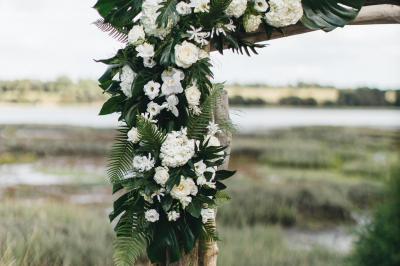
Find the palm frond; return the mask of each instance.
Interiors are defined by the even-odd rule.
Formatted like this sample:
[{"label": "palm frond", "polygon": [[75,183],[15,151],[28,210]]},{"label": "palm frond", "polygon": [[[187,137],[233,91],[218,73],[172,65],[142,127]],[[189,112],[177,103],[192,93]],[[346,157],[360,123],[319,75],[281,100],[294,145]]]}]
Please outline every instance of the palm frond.
[{"label": "palm frond", "polygon": [[149,152],[158,153],[162,144],[165,140],[166,137],[166,133],[158,128],[155,124],[152,123],[148,120],[141,116],[138,116],[137,123],[137,128],[140,136],[141,144],[140,150],[143,151]]},{"label": "palm frond", "polygon": [[107,174],[111,182],[115,183],[124,178],[124,177],[128,171],[132,166],[132,162],[134,154],[134,148],[132,143],[127,140],[127,133],[130,129],[126,126],[124,126],[118,129],[118,133],[116,137],[111,151],[109,155]]},{"label": "palm frond", "polygon": [[208,221],[208,222],[203,225],[203,229],[201,234],[200,236],[201,242],[207,245],[211,244],[214,242],[219,241],[219,239],[216,227],[215,221],[211,220]]},{"label": "palm frond", "polygon": [[113,258],[116,266],[129,266],[134,265],[135,261],[143,254],[146,248],[148,241],[145,234],[142,230],[139,230],[138,225],[138,216],[131,210],[127,210],[122,216],[116,227],[116,231],[117,237],[114,241],[114,253]]},{"label": "palm frond", "polygon": [[212,121],[214,109],[218,102],[222,93],[223,89],[223,84],[215,84],[211,90],[208,96],[201,106],[201,114],[197,115],[191,114],[188,120],[188,124],[187,129],[189,138],[196,139],[200,139],[207,134],[207,127],[210,121]]},{"label": "palm frond", "polygon": [[104,32],[108,33],[109,35],[110,36],[123,43],[127,43],[128,41],[128,37],[127,33],[121,30],[116,28],[112,25],[110,23],[106,23],[103,19],[97,19],[93,24],[98,27],[98,28]]}]

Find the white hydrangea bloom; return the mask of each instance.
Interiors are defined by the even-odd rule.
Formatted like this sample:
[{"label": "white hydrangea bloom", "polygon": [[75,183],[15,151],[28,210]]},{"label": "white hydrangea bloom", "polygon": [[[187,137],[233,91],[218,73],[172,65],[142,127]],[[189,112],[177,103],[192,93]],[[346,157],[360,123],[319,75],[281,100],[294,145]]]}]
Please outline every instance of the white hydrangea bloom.
[{"label": "white hydrangea bloom", "polygon": [[162,165],[169,167],[176,167],[185,165],[193,156],[195,152],[195,145],[194,140],[189,139],[186,135],[186,130],[182,129],[181,131],[173,131],[167,134],[166,140],[164,142],[161,147],[161,152],[160,157],[162,161]]},{"label": "white hydrangea bloom", "polygon": [[175,211],[171,211],[167,213],[168,219],[168,221],[177,221],[180,217],[180,213]]},{"label": "white hydrangea bloom", "polygon": [[187,3],[183,1],[182,1],[178,3],[176,7],[177,13],[180,15],[186,15],[191,14],[192,10],[191,11],[191,6]]},{"label": "white hydrangea bloom", "polygon": [[202,209],[201,212],[202,220],[203,224],[207,223],[210,220],[214,220],[215,218],[215,211],[216,210],[212,209],[206,208],[208,209]]},{"label": "white hydrangea bloom", "polygon": [[145,33],[142,25],[136,25],[129,31],[128,36],[128,43],[135,45],[139,44],[143,41],[145,40]]},{"label": "white hydrangea bloom", "polygon": [[198,106],[200,103],[201,93],[199,89],[198,88],[196,83],[193,83],[190,87],[185,90],[185,95],[188,102],[189,106]]},{"label": "white hydrangea bloom", "polygon": [[254,0],[254,9],[259,12],[263,12],[262,13],[267,11],[269,6],[266,0]]},{"label": "white hydrangea bloom", "polygon": [[151,36],[154,36],[159,38],[162,39],[168,34],[169,34],[173,26],[173,24],[171,20],[169,22],[167,26],[168,27],[158,27],[157,23],[157,19],[160,13],[158,10],[161,6],[161,0],[145,0],[142,5],[142,14],[140,18],[141,24],[143,25],[145,33]]},{"label": "white hydrangea bloom", "polygon": [[158,221],[159,219],[159,214],[155,209],[151,209],[145,212],[145,219],[149,222],[153,222],[151,223]]},{"label": "white hydrangea bloom", "polygon": [[192,43],[185,41],[184,42],[175,46],[175,61],[177,65],[178,66],[184,68],[189,68],[192,64],[196,63],[199,59],[200,48],[195,45]]},{"label": "white hydrangea bloom", "polygon": [[154,47],[152,44],[146,43],[142,43],[144,44],[139,45],[136,47],[136,51],[138,52],[137,56],[139,57],[146,58],[152,58],[154,55],[155,54]]},{"label": "white hydrangea bloom", "polygon": [[153,81],[149,81],[144,87],[145,96],[146,94],[150,100],[152,100],[156,98],[159,94],[160,93],[160,89],[161,85],[158,83]]},{"label": "white hydrangea bloom", "polygon": [[128,98],[132,97],[132,88],[133,82],[136,76],[136,74],[131,68],[129,65],[124,65],[121,71],[120,76],[120,82],[121,80],[120,86],[122,91]]},{"label": "white hydrangea bloom", "polygon": [[155,170],[155,172],[154,179],[156,183],[162,186],[166,186],[165,185],[169,178],[169,174],[168,169],[167,167],[157,167]]},{"label": "white hydrangea bloom", "polygon": [[141,172],[145,172],[150,170],[154,167],[155,163],[154,159],[152,158],[150,152],[147,157],[145,156],[140,156],[138,155],[133,158],[133,167],[136,171]]},{"label": "white hydrangea bloom", "polygon": [[296,23],[302,18],[303,12],[301,0],[269,0],[270,11],[265,15],[266,22],[270,25],[277,28],[282,27],[288,26]]},{"label": "white hydrangea bloom", "polygon": [[207,165],[203,162],[203,160],[200,161],[194,164],[194,169],[197,176],[202,176],[206,170],[207,169]]},{"label": "white hydrangea bloom", "polygon": [[179,111],[177,107],[178,103],[179,105],[179,100],[177,96],[173,95],[170,95],[166,97],[166,102],[161,106],[169,111],[173,113],[175,117],[178,117],[179,115]]},{"label": "white hydrangea bloom", "polygon": [[232,1],[228,7],[225,11],[225,13],[229,16],[233,16],[237,18],[238,18],[243,15],[247,7],[247,0],[232,0]]},{"label": "white hydrangea bloom", "polygon": [[161,78],[163,82],[161,89],[163,95],[168,96],[172,94],[178,94],[183,92],[183,88],[181,82],[184,78],[184,74],[181,70],[174,68],[170,68],[162,72]]},{"label": "white hydrangea bloom", "polygon": [[128,132],[127,134],[128,138],[128,142],[129,141],[135,144],[139,142],[140,141],[140,137],[138,131],[136,127],[132,127]]},{"label": "white hydrangea bloom", "polygon": [[155,60],[153,58],[149,57],[145,58],[143,58],[143,65],[147,68],[153,68],[156,64]]},{"label": "white hydrangea bloom", "polygon": [[210,0],[191,0],[190,2],[190,6],[194,8],[194,13],[209,12],[210,6]]},{"label": "white hydrangea bloom", "polygon": [[244,27],[246,32],[253,32],[257,30],[262,22],[262,18],[261,15],[246,15],[244,19]]},{"label": "white hydrangea bloom", "polygon": [[149,104],[148,102],[147,109],[147,113],[149,113],[150,117],[154,117],[158,115],[160,112],[162,108],[160,105],[152,101]]}]

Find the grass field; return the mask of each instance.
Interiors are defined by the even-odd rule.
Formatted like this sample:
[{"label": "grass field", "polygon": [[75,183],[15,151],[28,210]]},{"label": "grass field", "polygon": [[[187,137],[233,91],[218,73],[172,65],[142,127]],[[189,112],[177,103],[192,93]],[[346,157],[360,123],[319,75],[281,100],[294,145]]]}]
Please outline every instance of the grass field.
[{"label": "grass field", "polygon": [[[313,242],[305,248],[293,247],[291,243],[291,233],[298,232],[309,235],[312,239],[320,232],[338,232],[338,228],[344,228],[351,233],[362,220],[368,219],[370,210],[385,197],[383,185],[388,176],[389,169],[398,162],[396,142],[398,138],[397,132],[367,129],[329,128],[300,128],[288,130],[272,131],[264,135],[235,135],[230,168],[238,170],[238,174],[228,183],[232,201],[218,210],[218,221],[221,237],[219,265],[300,265],[344,265],[349,250],[337,251],[334,246]],[[112,200],[104,172],[106,163],[104,157],[111,145],[114,134],[113,130],[65,127],[18,126],[0,126],[0,265],[112,265],[112,228],[106,219]],[[29,175],[60,182],[36,185],[18,183],[10,185],[6,182],[14,176],[29,179]]]}]

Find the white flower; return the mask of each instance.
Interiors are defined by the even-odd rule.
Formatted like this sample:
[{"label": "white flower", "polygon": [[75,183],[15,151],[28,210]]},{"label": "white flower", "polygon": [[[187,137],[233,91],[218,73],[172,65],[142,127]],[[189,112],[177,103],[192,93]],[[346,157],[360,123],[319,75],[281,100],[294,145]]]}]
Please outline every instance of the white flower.
[{"label": "white flower", "polygon": [[165,196],[165,191],[167,191],[163,188],[160,189],[154,192],[151,196],[151,198],[152,198],[156,197],[159,202],[161,202],[161,197]]},{"label": "white flower", "polygon": [[160,157],[162,161],[162,165],[169,167],[176,167],[185,165],[193,156],[195,152],[194,149],[194,140],[189,139],[186,135],[186,130],[179,131],[173,131],[167,134],[166,139],[162,145],[160,151],[161,152]]},{"label": "white flower", "polygon": [[297,23],[301,18],[303,14],[302,3],[301,5],[301,0],[269,0],[270,11],[265,15],[266,22],[270,25],[277,28],[282,27],[288,26]]},{"label": "white flower", "polygon": [[148,43],[144,43],[136,47],[136,51],[138,52],[137,56],[140,57],[147,58],[151,58],[153,57],[155,53],[154,50],[154,46]]},{"label": "white flower", "polygon": [[184,74],[182,71],[175,68],[170,68],[162,72],[161,76],[163,83],[161,89],[163,95],[168,96],[168,95],[181,93],[183,92],[183,88],[181,82],[184,78]]},{"label": "white flower", "polygon": [[168,221],[175,221],[179,219],[180,217],[180,213],[175,211],[171,211],[167,213],[168,219]]},{"label": "white flower", "polygon": [[209,57],[209,53],[207,51],[200,49],[199,54],[199,59],[209,58],[207,57]]},{"label": "white flower", "polygon": [[190,197],[191,195],[195,196],[198,192],[198,189],[196,185],[193,180],[194,179],[188,178],[184,178],[182,175],[179,185],[175,185],[172,189],[170,193],[172,197],[179,200],[184,208],[191,202],[192,198]]},{"label": "white flower", "polygon": [[138,155],[133,158],[133,167],[136,171],[141,172],[145,172],[150,170],[154,167],[155,163],[154,159],[152,158],[150,152],[147,157],[145,156],[140,156]]},{"label": "white flower", "polygon": [[208,183],[207,182],[207,181],[204,175],[201,175],[200,177],[199,175],[196,181],[196,182],[198,186],[202,186]]},{"label": "white flower", "polygon": [[143,65],[148,68],[153,68],[156,64],[155,60],[153,58],[149,57],[145,58],[143,58]]},{"label": "white flower", "polygon": [[184,68],[188,68],[193,64],[197,62],[199,58],[199,54],[200,50],[197,46],[189,42],[185,41],[181,44],[179,44],[175,46],[175,61],[178,66]]},{"label": "white flower", "polygon": [[238,18],[243,15],[246,9],[247,5],[247,0],[232,0],[225,12],[228,16],[233,16],[237,18]]},{"label": "white flower", "polygon": [[210,35],[210,33],[206,32],[202,32],[202,28],[195,28],[194,26],[190,26],[191,30],[188,30],[187,32],[190,36],[189,35],[189,40],[193,40],[197,43],[203,46],[208,44],[209,42],[205,39],[208,38]]},{"label": "white flower", "polygon": [[192,199],[192,197],[188,196],[186,197],[185,197],[181,199],[180,198],[180,202],[182,206],[184,209],[191,203]]},{"label": "white flower", "polygon": [[194,164],[194,169],[197,176],[202,176],[206,170],[207,169],[207,165],[203,162],[203,160],[200,161]]},{"label": "white flower", "polygon": [[167,102],[162,105],[162,107],[166,108],[170,111],[177,117],[179,116],[179,112],[176,106],[179,104],[179,98],[174,95],[169,95],[166,99]]},{"label": "white flower", "polygon": [[151,113],[145,112],[147,113],[142,113],[141,116],[146,120],[149,122],[154,124],[157,123],[157,120],[153,119],[150,114]]},{"label": "white flower", "polygon": [[153,81],[149,81],[144,87],[145,96],[146,94],[151,101],[159,95],[161,85],[158,83]]},{"label": "white flower", "polygon": [[145,219],[149,222],[155,222],[159,220],[159,214],[155,209],[151,209],[145,212]]},{"label": "white flower", "polygon": [[261,15],[246,15],[244,19],[244,23],[243,24],[246,32],[253,32],[257,30],[262,22],[262,18]]},{"label": "white flower", "polygon": [[207,223],[210,220],[214,220],[215,218],[215,213],[214,209],[202,209],[201,212],[202,220],[203,224]]},{"label": "white flower", "polygon": [[169,175],[168,168],[164,167],[157,167],[155,170],[155,172],[154,179],[156,183],[162,186],[166,186],[165,185],[169,178]]},{"label": "white flower", "polygon": [[206,146],[211,147],[217,147],[221,145],[219,139],[217,137],[210,135],[206,138],[206,141],[208,141],[208,145]]},{"label": "white flower", "polygon": [[208,135],[214,135],[221,132],[220,128],[219,128],[218,124],[217,124],[212,121],[210,121],[207,127],[208,131]]},{"label": "white flower", "polygon": [[135,144],[139,142],[140,140],[139,134],[137,128],[133,127],[128,131],[127,135],[128,137],[128,141],[129,141]]},{"label": "white flower", "polygon": [[193,83],[190,87],[185,90],[185,95],[189,105],[192,106],[198,106],[200,103],[201,93],[198,88],[196,83]]},{"label": "white flower", "polygon": [[259,12],[265,12],[267,11],[269,6],[267,2],[265,1],[267,0],[254,0],[254,9]]},{"label": "white flower", "polygon": [[180,2],[176,5],[176,7],[177,13],[181,15],[187,15],[191,13],[192,12],[191,7],[190,5],[183,1],[182,1]]},{"label": "white flower", "polygon": [[211,34],[211,38],[213,38],[213,36],[226,35],[226,31],[234,31],[236,30],[236,26],[234,25],[233,20],[230,19],[230,22],[227,24],[218,24],[214,27],[212,29]]},{"label": "white flower", "polygon": [[194,13],[207,12],[209,12],[210,6],[210,0],[191,0],[190,2],[190,6],[194,8]]},{"label": "white flower", "polygon": [[158,0],[144,0],[143,4],[142,5],[142,13],[140,19],[140,21],[144,28],[145,33],[151,36],[154,36],[159,38],[162,39],[170,32],[173,26],[172,20],[169,20],[169,21],[166,27],[158,27],[157,20],[158,17],[160,13],[158,10],[160,9],[161,5],[160,5],[162,1]]},{"label": "white flower", "polygon": [[150,115],[151,118],[157,116],[160,112],[162,108],[160,105],[152,101],[149,103],[148,103],[147,107],[147,111]]},{"label": "white flower", "polygon": [[134,45],[138,44],[145,39],[145,33],[142,25],[136,25],[129,31],[128,36],[128,41],[129,43]]},{"label": "white flower", "polygon": [[136,73],[131,69],[129,65],[124,65],[121,71],[120,76],[120,82],[121,80],[120,86],[122,91],[128,98],[132,97],[132,88],[133,82],[136,76]]}]

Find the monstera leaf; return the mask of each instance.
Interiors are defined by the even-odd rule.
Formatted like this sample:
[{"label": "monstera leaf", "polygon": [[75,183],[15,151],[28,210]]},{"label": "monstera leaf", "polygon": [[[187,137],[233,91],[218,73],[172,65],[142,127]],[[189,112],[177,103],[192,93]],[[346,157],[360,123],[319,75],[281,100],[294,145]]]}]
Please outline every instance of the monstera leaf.
[{"label": "monstera leaf", "polygon": [[365,0],[302,0],[303,7],[304,13],[302,20],[303,25],[311,29],[321,29],[325,31],[330,31],[338,27],[342,27],[344,26],[356,18],[361,8],[364,4]]},{"label": "monstera leaf", "polygon": [[94,7],[104,19],[105,22],[108,23],[117,28],[121,28],[131,24],[133,19],[140,13],[143,0],[98,0]]}]

